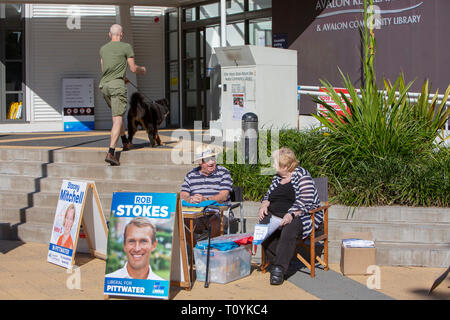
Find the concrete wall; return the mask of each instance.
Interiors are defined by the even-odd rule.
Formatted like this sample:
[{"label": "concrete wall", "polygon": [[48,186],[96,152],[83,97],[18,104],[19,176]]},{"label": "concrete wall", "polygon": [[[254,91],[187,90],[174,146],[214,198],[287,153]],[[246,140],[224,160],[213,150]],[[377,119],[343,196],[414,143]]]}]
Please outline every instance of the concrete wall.
[{"label": "concrete wall", "polygon": [[[450,208],[428,208],[393,206],[389,207],[374,207],[353,209],[345,206],[333,205],[329,211],[329,263],[339,263],[340,259],[341,232],[361,232],[370,231],[375,241],[377,250],[377,265],[447,267],[450,263]],[[256,202],[245,202],[243,211],[247,221],[247,232],[253,232],[254,225],[257,221],[257,212],[260,204]],[[235,215],[239,217],[239,211]]]}]

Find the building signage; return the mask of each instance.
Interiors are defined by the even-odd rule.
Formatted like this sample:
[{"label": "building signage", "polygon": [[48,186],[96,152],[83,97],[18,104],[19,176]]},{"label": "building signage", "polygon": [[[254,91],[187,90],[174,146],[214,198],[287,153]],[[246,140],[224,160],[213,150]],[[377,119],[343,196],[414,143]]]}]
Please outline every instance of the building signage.
[{"label": "building signage", "polygon": [[[288,48],[298,51],[298,84],[302,86],[320,87],[320,80],[328,81],[334,86],[342,86],[341,70],[344,75],[349,77],[355,86],[359,87],[364,80],[361,56],[364,56],[364,48],[361,42],[361,30],[366,26],[372,27],[376,42],[374,65],[379,89],[383,87],[383,78],[395,82],[400,73],[404,74],[406,84],[414,80],[409,92],[420,92],[424,79],[429,79],[435,89],[442,93],[448,85],[448,77],[450,66],[447,62],[450,42],[442,40],[444,30],[448,30],[450,26],[448,15],[450,8],[450,0],[373,0],[373,6],[369,6],[367,19],[363,16],[364,0],[320,0],[306,1],[286,0],[273,5],[273,34],[287,34]],[[304,94],[301,98],[300,114],[309,115],[317,111],[316,103]],[[430,48],[435,48],[430,59]],[[293,19],[298,20],[296,24],[290,23]]]},{"label": "building signage", "polygon": [[[338,31],[343,30],[358,29],[364,26],[364,22],[362,17],[364,0],[317,0],[316,10],[321,10],[325,9],[316,19],[315,30],[319,32]],[[423,21],[422,16],[418,10],[423,5],[423,1],[416,1],[413,5],[410,1],[407,3],[398,3],[397,1],[385,0],[374,0],[373,8],[369,8],[368,12],[369,14],[367,24],[378,30],[383,27],[388,27],[409,24],[419,24]],[[331,17],[335,19],[326,19]]]},{"label": "building signage", "polygon": [[278,48],[288,49],[287,39],[287,35],[284,33],[275,33],[273,36],[273,47]]},{"label": "building signage", "polygon": [[65,78],[62,83],[63,95],[62,104],[63,102],[63,113],[64,131],[79,131],[94,130],[95,126],[94,111],[94,80],[89,78]]}]

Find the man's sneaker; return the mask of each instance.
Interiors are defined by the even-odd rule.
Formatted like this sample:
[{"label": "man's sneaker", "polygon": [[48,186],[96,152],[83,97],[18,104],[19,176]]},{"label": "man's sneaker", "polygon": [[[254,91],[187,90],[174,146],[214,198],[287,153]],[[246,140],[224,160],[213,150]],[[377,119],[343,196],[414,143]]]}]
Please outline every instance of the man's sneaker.
[{"label": "man's sneaker", "polygon": [[108,152],[106,157],[105,160],[107,162],[114,166],[120,166],[120,163],[118,159],[110,153]]},{"label": "man's sneaker", "polygon": [[123,143],[123,146],[122,151],[126,151],[130,150],[133,146],[134,145],[130,142],[125,142],[127,143]]}]

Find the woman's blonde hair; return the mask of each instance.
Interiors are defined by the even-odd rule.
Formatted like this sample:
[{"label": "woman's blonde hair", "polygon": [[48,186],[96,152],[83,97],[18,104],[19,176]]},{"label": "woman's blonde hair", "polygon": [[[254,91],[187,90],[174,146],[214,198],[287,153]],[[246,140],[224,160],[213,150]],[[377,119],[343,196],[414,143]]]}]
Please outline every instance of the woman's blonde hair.
[{"label": "woman's blonde hair", "polygon": [[280,168],[286,168],[289,172],[293,172],[298,165],[299,163],[295,155],[295,154],[290,148],[286,147],[279,148],[281,149],[275,151],[272,156],[274,161],[275,166],[277,166]]}]

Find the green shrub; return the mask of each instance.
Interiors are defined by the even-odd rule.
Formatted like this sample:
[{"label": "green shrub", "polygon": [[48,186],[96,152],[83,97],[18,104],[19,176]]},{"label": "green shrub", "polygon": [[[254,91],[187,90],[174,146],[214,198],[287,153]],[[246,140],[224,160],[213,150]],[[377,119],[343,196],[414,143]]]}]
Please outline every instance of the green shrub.
[{"label": "green shrub", "polygon": [[[312,130],[304,132],[293,130],[284,130],[279,133],[280,147],[287,146],[295,152],[301,166],[309,171],[313,177],[327,176],[329,180],[329,194],[331,202],[349,206],[369,206],[392,205],[425,206],[435,206],[448,207],[450,202],[450,184],[449,180],[450,166],[450,152],[448,148],[443,147],[431,152],[413,157],[392,156],[388,157],[376,157],[354,160],[345,160],[345,153],[341,159],[334,157],[323,157],[321,146],[327,144],[332,137],[329,133]],[[242,186],[245,200],[254,201],[260,201],[270,185],[273,175],[261,175],[261,169],[269,167],[267,165],[224,164],[230,171],[235,185]]]}]

